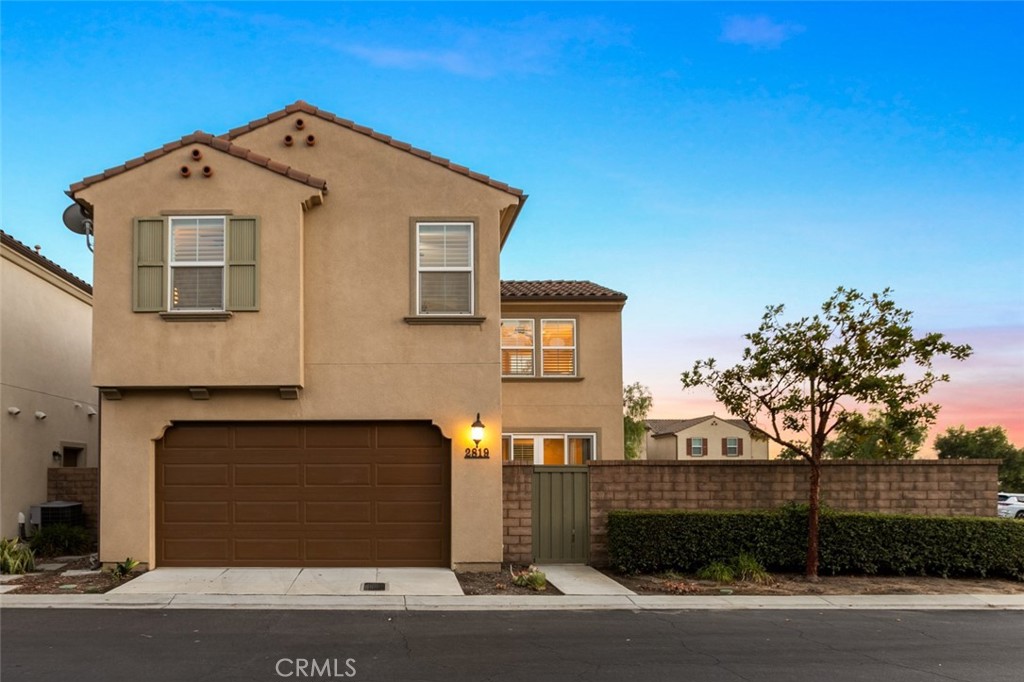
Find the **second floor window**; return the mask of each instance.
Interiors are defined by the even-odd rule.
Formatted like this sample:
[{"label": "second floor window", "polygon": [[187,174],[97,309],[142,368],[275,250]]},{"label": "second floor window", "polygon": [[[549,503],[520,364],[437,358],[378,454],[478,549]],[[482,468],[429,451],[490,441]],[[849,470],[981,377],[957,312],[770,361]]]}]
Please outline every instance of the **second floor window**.
[{"label": "second floor window", "polygon": [[502,376],[534,376],[534,319],[503,319],[501,323],[501,368]]},{"label": "second floor window", "polygon": [[735,437],[728,437],[723,439],[723,455],[728,456],[739,456],[741,453],[740,439]]},{"label": "second floor window", "polygon": [[707,439],[696,437],[688,439],[688,455],[694,457],[701,457],[705,455]]},{"label": "second floor window", "polygon": [[541,363],[543,376],[576,376],[576,320],[568,319],[561,320],[541,320]]},{"label": "second floor window", "polygon": [[473,226],[469,223],[424,223],[416,225],[417,277],[417,312],[421,315],[471,315],[473,311],[474,274],[473,269]]},{"label": "second floor window", "polygon": [[221,217],[176,217],[170,219],[170,231],[169,294],[168,309],[186,311],[216,311],[225,309],[224,293],[225,265],[225,219]]}]

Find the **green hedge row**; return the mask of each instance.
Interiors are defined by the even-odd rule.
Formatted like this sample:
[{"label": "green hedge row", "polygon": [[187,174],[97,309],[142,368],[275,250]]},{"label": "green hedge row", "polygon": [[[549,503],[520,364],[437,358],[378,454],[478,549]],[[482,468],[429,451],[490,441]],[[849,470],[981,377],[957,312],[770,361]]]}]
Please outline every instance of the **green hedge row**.
[{"label": "green hedge row", "polygon": [[[1003,577],[1024,580],[1024,523],[1007,519],[968,517],[935,517],[844,512],[823,510],[820,519],[819,556],[821,574],[929,575],[947,577]],[[669,570],[692,572],[715,561],[727,561],[743,553],[751,554],[771,571],[802,572],[806,560],[807,507],[791,507],[772,511],[610,511],[608,518],[608,551],[611,565],[624,573],[649,573]]]}]

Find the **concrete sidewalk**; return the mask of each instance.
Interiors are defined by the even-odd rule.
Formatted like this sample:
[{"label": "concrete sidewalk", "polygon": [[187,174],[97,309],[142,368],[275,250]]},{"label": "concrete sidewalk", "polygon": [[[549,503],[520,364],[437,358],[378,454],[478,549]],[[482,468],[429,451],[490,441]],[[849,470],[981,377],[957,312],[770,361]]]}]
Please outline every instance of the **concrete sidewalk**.
[{"label": "concrete sidewalk", "polygon": [[[752,596],[736,595],[638,595],[591,567],[582,565],[545,565],[539,567],[564,595],[507,595],[465,596],[453,571],[445,569],[383,569],[372,568],[332,569],[160,568],[145,574],[104,594],[19,595],[15,592],[0,595],[0,607],[5,608],[284,609],[327,610],[704,610],[735,609],[883,609],[916,610],[956,609],[965,610],[1024,609],[1024,594]],[[381,591],[366,591],[365,583],[384,583]]]}]

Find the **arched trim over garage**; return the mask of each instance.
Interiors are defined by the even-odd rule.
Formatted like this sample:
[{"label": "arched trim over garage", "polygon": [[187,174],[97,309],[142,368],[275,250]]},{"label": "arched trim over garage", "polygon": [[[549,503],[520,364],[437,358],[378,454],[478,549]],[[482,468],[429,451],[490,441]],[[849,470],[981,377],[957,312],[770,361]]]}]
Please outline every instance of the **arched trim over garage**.
[{"label": "arched trim over garage", "polygon": [[419,421],[203,422],[175,423],[156,444],[156,566],[450,566],[451,536],[451,443],[433,423]]}]

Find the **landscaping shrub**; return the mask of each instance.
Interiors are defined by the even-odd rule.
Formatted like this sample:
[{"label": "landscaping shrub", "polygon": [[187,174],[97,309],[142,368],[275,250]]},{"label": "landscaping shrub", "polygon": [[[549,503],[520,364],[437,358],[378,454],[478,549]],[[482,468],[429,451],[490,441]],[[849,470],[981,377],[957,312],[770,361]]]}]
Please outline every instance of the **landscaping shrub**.
[{"label": "landscaping shrub", "polygon": [[31,548],[15,539],[1,538],[0,543],[0,573],[7,574],[22,574],[34,570],[34,556]]},{"label": "landscaping shrub", "polygon": [[[946,577],[980,577],[995,576],[1024,580],[1024,524],[1006,519],[971,517],[935,517],[845,512],[822,510],[819,553],[821,573],[841,574],[931,575]],[[729,563],[736,556],[747,554],[770,571],[800,572],[805,567],[807,509],[795,506],[772,511],[611,511],[608,518],[608,546],[611,565],[624,573],[650,573],[674,570],[692,573],[715,562]]]},{"label": "landscaping shrub", "polygon": [[51,557],[56,556],[81,554],[92,550],[94,543],[88,531],[82,527],[63,524],[53,524],[42,528],[30,538],[30,545],[37,555]]}]

